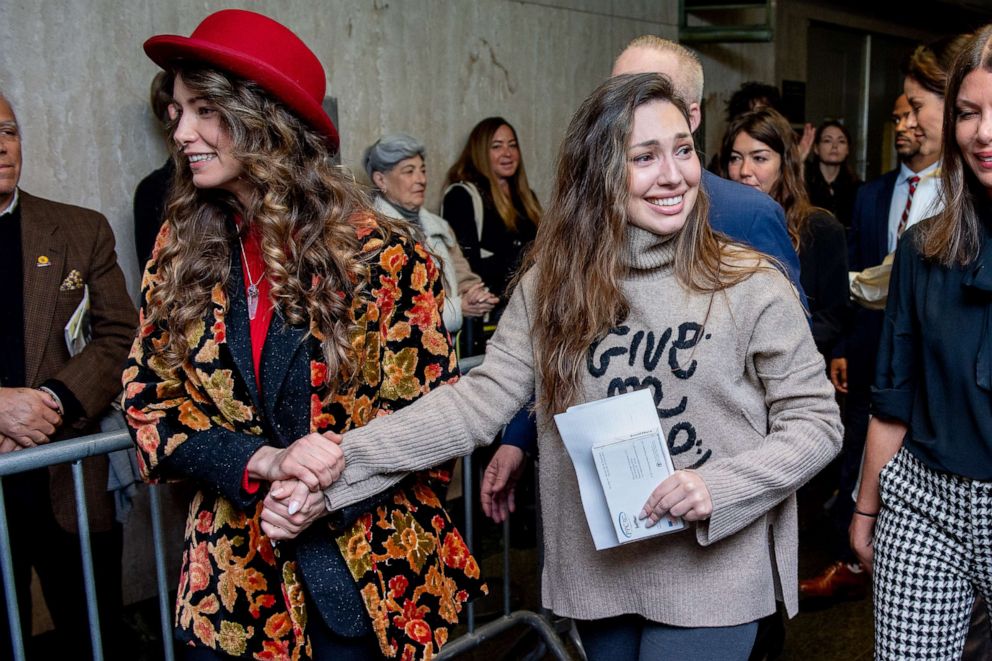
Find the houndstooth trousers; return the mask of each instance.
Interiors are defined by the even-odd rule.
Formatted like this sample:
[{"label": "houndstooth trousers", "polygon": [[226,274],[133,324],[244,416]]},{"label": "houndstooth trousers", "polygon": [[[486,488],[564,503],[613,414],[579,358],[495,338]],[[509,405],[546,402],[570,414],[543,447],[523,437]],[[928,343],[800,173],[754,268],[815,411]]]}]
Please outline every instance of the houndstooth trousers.
[{"label": "houndstooth trousers", "polygon": [[924,465],[904,448],[883,468],[880,477],[880,489],[883,506],[877,521],[874,545],[874,590],[875,656],[878,661],[931,660],[956,660],[961,658],[976,591],[980,592],[989,603],[992,592],[992,482],[980,482],[936,471]]}]

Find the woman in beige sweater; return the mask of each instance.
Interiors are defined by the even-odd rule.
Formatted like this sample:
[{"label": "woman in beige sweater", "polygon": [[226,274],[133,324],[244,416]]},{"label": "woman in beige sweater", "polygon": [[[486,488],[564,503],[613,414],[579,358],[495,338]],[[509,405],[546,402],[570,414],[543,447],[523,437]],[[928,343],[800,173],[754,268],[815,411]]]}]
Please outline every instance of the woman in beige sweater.
[{"label": "woman in beige sweater", "polygon": [[[759,618],[774,612],[780,599],[792,615],[797,607],[795,490],[837,454],[842,436],[838,412],[800,302],[788,281],[762,256],[728,242],[711,230],[685,103],[674,94],[668,79],[651,73],[612,78],[599,87],[573,117],[560,154],[554,198],[483,365],[456,384],[438,388],[410,406],[343,435],[346,471],[323,495],[330,510],[340,508],[401,479],[405,472],[465,453],[488,440],[535,393],[539,435],[541,503],[545,531],[544,604],[558,614],[577,619],[590,659],[689,658],[747,659]],[[685,531],[597,552],[582,510],[576,476],[551,417],[569,406],[641,388],[651,389],[676,468],[647,501],[643,515],[653,521],[670,514],[690,522]],[[297,527],[289,504],[318,496],[285,486],[267,501],[269,520],[291,532]]]}]

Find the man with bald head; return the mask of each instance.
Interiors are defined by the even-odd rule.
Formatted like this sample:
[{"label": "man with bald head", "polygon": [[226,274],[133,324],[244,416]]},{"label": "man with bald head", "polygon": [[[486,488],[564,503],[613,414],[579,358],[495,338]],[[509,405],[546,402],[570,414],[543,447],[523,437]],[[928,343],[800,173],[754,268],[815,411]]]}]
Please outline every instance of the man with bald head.
[{"label": "man with bald head", "polygon": [[[0,92],[0,283],[0,453],[9,453],[92,432],[121,386],[120,378],[138,319],[116,259],[114,236],[105,218],[97,212],[36,197],[18,188],[22,164],[21,131],[10,102]],[[36,570],[66,658],[90,657],[71,472],[67,464],[4,477],[3,484],[15,581],[23,635],[31,634],[31,569]],[[83,461],[101,623],[120,638],[122,528],[115,520],[113,498],[107,491],[108,460],[104,455]],[[73,356],[68,349],[64,329],[88,290],[90,342]],[[0,658],[11,658],[6,608],[0,603]]]},{"label": "man with bald head", "polygon": [[[789,237],[782,208],[767,195],[753,188],[721,178],[704,169],[701,184],[710,201],[710,225],[733,240],[744,243],[776,259],[785,267],[787,274],[805,301],[799,279],[799,259]],[[704,82],[702,65],[695,53],[679,44],[651,35],[644,35],[631,41],[615,60],[611,75],[642,73],[659,73],[670,78],[678,93],[688,104],[690,116],[690,128],[695,133],[701,122],[701,106]]]}]

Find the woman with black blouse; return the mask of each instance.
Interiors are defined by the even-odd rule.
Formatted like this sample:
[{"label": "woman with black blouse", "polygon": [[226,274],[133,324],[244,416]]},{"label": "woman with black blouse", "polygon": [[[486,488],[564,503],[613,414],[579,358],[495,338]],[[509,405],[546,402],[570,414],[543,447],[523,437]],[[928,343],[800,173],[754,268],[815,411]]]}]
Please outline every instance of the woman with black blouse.
[{"label": "woman with black blouse", "polygon": [[[528,182],[515,129],[502,117],[489,117],[474,126],[458,159],[448,172],[441,214],[453,228],[464,255],[475,273],[479,274],[491,293],[503,301],[507,301],[506,290],[521,261],[524,250],[533,240],[543,211]],[[484,352],[484,341],[477,327],[469,353]],[[496,322],[503,309],[501,304],[489,316],[489,321]]]},{"label": "woman with black blouse", "polygon": [[992,24],[972,36],[954,64],[947,83],[943,128],[942,190],[949,192],[943,212],[908,229],[899,241],[892,273],[878,360],[862,480],[850,529],[851,544],[865,567],[874,567],[875,659],[960,658],[976,593],[992,597],[992,242]]}]

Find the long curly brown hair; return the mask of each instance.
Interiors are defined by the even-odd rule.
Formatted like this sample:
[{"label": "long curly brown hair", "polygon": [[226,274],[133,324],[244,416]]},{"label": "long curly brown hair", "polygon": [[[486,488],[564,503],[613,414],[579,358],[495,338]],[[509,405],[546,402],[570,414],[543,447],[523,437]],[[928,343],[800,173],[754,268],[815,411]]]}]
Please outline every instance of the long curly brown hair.
[{"label": "long curly brown hair", "polygon": [[[688,103],[677,95],[668,77],[648,73],[616,76],[603,83],[585,100],[570,122],[558,159],[552,202],[519,274],[535,266],[539,277],[534,328],[539,377],[544,384],[536,405],[549,414],[562,412],[577,399],[587,349],[630,314],[629,303],[621,286],[630,269],[624,257],[629,194],[628,187],[627,152],[636,108],[656,100],[671,102],[689,123]],[[712,294],[742,281],[771,263],[739,246],[729,246],[718,239],[708,223],[708,199],[700,188],[693,210],[675,240],[674,272],[678,282],[688,290]]]},{"label": "long curly brown hair", "polygon": [[[187,159],[178,147],[173,152],[176,173],[165,211],[167,227],[151,266],[159,273],[147,297],[144,321],[168,328],[168,340],[160,355],[171,368],[180,368],[188,359],[190,345],[187,336],[207,311],[215,285],[226,285],[231,268],[232,246],[239,233],[230,220],[239,213],[243,232],[253,226],[259,234],[266,275],[271,283],[271,298],[279,315],[290,325],[311,324],[331,373],[344,380],[355,373],[349,334],[353,324],[348,308],[365,286],[368,269],[351,219],[359,212],[373,213],[366,192],[337,166],[324,138],[253,82],[210,68],[182,68],[176,72],[191,93],[216,107],[231,140],[233,155],[242,165],[242,177],[250,191],[242,203],[229,191],[195,188]],[[380,216],[376,218],[386,233],[406,234],[405,230]],[[169,126],[170,135],[175,130],[175,120]]]}]

